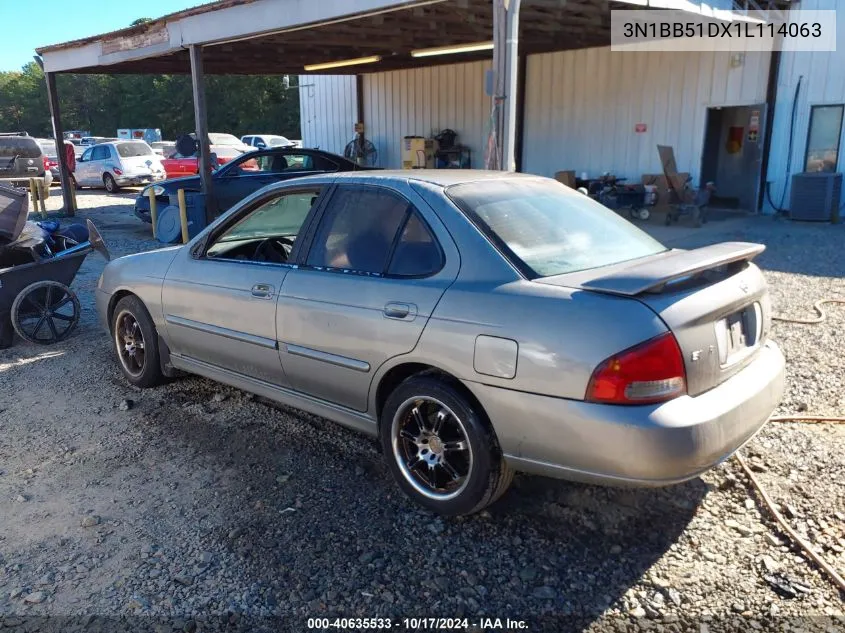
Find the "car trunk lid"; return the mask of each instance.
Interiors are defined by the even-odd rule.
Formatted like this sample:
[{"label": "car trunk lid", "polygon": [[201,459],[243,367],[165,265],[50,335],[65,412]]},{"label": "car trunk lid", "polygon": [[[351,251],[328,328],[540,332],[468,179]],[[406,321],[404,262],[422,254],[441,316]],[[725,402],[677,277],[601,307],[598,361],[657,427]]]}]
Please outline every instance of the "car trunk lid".
[{"label": "car trunk lid", "polygon": [[739,242],[728,242],[691,250],[670,250],[649,257],[591,270],[565,274],[536,280],[538,282],[627,297],[647,305],[659,316],[675,336],[684,356],[688,393],[694,396],[716,386],[742,369],[759,353],[770,329],[771,313],[769,296],[762,272],[749,262],[766,248],[762,245]]},{"label": "car trunk lid", "polygon": [[153,154],[148,155],[125,157],[120,158],[121,166],[128,172],[135,174],[145,174],[164,170],[163,169],[160,158]]}]

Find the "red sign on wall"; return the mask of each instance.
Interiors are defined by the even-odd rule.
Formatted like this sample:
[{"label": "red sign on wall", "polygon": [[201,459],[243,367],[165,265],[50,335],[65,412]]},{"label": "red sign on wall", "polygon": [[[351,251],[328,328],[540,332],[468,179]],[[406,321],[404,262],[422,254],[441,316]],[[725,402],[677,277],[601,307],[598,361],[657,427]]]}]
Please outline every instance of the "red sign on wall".
[{"label": "red sign on wall", "polygon": [[647,130],[647,124],[645,123],[638,123],[636,124],[635,125],[635,133],[645,133]]}]

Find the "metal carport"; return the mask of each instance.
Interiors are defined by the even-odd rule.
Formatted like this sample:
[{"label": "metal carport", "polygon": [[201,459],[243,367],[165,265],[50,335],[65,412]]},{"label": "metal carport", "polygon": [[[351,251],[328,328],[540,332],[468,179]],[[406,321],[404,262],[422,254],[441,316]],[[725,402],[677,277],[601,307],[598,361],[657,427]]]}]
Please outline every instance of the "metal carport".
[{"label": "metal carport", "polygon": [[[61,73],[191,74],[197,137],[200,141],[203,187],[213,207],[206,119],[204,74],[301,74],[307,72],[331,74],[354,74],[450,63],[451,56],[415,57],[411,51],[492,41],[494,78],[493,84],[497,139],[495,165],[513,169],[515,140],[519,133],[519,63],[529,54],[605,45],[609,43],[611,9],[647,4],[649,0],[636,0],[632,3],[594,0],[219,0],[118,31],[37,49],[45,70],[55,136],[58,146],[63,135],[54,75]],[[74,209],[63,151],[58,151],[65,207]],[[368,63],[312,69],[313,64],[370,58]],[[463,61],[490,58],[491,46],[461,55]]]}]

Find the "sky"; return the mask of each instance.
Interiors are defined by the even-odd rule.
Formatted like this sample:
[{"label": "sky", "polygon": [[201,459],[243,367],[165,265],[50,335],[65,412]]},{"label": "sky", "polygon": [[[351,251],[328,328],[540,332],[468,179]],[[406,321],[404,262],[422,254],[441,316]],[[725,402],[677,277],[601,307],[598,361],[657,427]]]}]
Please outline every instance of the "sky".
[{"label": "sky", "polygon": [[25,64],[33,60],[36,47],[59,43],[128,27],[132,21],[144,17],[155,18],[187,8],[203,4],[208,0],[144,0],[140,2],[108,2],[101,0],[0,0],[0,25],[15,25],[15,28],[4,28],[0,40],[0,71],[19,70]]}]

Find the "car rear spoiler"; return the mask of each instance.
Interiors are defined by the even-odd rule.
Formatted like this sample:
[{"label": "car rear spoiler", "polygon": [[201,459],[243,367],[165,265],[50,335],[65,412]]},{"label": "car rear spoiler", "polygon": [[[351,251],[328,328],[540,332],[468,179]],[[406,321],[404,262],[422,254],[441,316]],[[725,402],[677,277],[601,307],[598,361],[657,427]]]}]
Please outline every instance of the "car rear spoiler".
[{"label": "car rear spoiler", "polygon": [[580,284],[581,288],[612,294],[627,296],[634,296],[648,292],[661,292],[669,284],[718,267],[749,262],[765,250],[765,245],[745,242],[725,242],[691,250],[673,250],[643,262],[620,268],[609,274],[584,281]]}]

